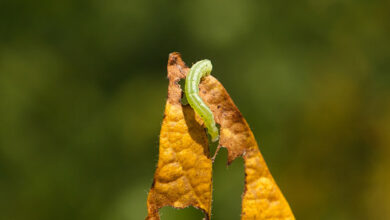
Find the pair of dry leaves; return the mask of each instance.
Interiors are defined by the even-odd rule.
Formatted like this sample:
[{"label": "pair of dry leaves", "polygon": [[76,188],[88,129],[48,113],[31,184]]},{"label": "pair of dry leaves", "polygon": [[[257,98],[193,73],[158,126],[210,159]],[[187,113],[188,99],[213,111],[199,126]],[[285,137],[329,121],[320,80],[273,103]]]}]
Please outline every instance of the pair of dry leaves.
[{"label": "pair of dry leaves", "polygon": [[[190,106],[181,104],[182,90],[178,83],[181,79],[185,79],[189,69],[182,60],[179,53],[171,53],[168,62],[168,77],[169,81],[168,96],[160,135],[159,158],[153,184],[149,193],[147,202],[148,210],[147,220],[159,220],[159,209],[164,206],[171,206],[177,208],[192,206],[199,208],[205,213],[206,219],[210,219],[212,195],[212,161],[209,155],[209,148],[208,139],[201,119]],[[262,156],[252,132],[242,115],[220,82],[210,75],[203,79],[199,87],[201,97],[210,108],[217,122],[220,126],[220,137],[219,146],[227,148],[229,165],[236,157],[243,156],[245,165],[245,188],[242,200],[242,210],[241,219],[245,220],[276,219],[295,219],[289,205],[272,177]]]}]

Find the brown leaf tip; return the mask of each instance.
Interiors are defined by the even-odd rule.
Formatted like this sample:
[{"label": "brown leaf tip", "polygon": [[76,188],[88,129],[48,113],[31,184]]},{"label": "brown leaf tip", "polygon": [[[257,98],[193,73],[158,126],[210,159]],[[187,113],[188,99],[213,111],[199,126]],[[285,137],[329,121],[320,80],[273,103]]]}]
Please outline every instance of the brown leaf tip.
[{"label": "brown leaf tip", "polygon": [[179,52],[173,52],[169,54],[168,63],[168,65],[175,65],[177,61],[177,60],[181,60],[182,62],[181,55]]},{"label": "brown leaf tip", "polygon": [[173,52],[169,54],[168,63],[167,70],[168,68],[168,77],[169,79],[177,82],[179,80],[185,77],[188,70],[188,68],[185,63],[182,59],[180,53],[176,52]]},{"label": "brown leaf tip", "polygon": [[179,85],[177,84],[180,80],[185,78],[187,73],[189,69],[184,62],[181,57],[180,53],[176,52],[174,52],[169,54],[167,69],[168,69],[168,76],[167,76],[170,82],[169,83],[170,85],[168,89],[168,99],[172,105],[173,104],[176,103],[177,105],[180,101],[181,95],[182,95],[182,91]]}]

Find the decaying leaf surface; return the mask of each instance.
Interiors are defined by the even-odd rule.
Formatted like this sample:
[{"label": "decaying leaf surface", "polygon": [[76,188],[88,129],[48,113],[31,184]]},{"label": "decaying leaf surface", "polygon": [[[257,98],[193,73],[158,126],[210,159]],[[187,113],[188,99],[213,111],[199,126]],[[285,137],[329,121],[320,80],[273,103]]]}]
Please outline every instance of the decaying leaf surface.
[{"label": "decaying leaf surface", "polygon": [[202,125],[202,121],[200,117],[196,115],[192,108],[188,106],[183,106],[180,102],[182,91],[178,83],[180,79],[184,78],[188,70],[178,53],[173,53],[169,55],[168,68],[168,77],[169,81],[168,94],[160,135],[159,146],[159,157],[152,187],[149,193],[147,202],[148,210],[148,215],[146,219],[155,220],[160,219],[158,211],[162,206],[170,206],[178,208],[184,208],[190,206],[202,209],[205,214],[207,219],[209,219],[211,209],[212,183],[212,162],[209,156],[209,148],[207,136]]},{"label": "decaying leaf surface", "polygon": [[[211,204],[211,194],[212,162],[209,157],[208,143],[202,120],[189,106],[183,106],[180,101],[182,94],[178,81],[184,78],[189,70],[181,59],[179,54],[173,53],[169,56],[168,69],[168,76],[169,80],[168,97],[165,109],[165,115],[162,125],[160,136],[159,159],[153,185],[148,196],[148,219],[159,219],[158,210],[164,206],[171,206],[181,208],[192,206],[202,209],[205,213],[208,220],[210,216]],[[201,97],[210,108],[213,113],[215,120],[220,126],[220,138],[219,147],[225,147],[228,151],[228,165],[237,157],[242,156],[245,162],[245,189],[242,200],[242,220],[263,220],[278,219],[289,220],[295,219],[287,202],[274,180],[260,152],[256,141],[246,121],[220,82],[212,76],[206,76],[199,86]]]},{"label": "decaying leaf surface", "polygon": [[200,90],[200,96],[210,108],[214,115],[216,121],[220,126],[220,141],[219,145],[228,149],[228,163],[231,163],[236,157],[241,156],[244,158],[245,170],[245,189],[242,202],[242,211],[241,220],[247,220],[280,219],[295,219],[291,210],[287,202],[272,176],[259,150],[255,138],[246,121],[220,82],[211,75],[204,78],[199,86]]}]

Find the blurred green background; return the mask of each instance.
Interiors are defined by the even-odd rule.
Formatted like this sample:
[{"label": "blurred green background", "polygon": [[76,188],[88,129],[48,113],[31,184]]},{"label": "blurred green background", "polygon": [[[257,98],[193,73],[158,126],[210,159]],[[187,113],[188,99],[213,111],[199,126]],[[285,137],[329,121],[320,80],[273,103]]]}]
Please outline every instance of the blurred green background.
[{"label": "blurred green background", "polygon": [[[175,51],[181,52],[188,65],[207,57],[214,65],[213,75],[222,82],[251,126],[270,169],[298,219],[390,219],[390,1],[314,0],[287,1],[223,0],[177,1],[113,0],[39,0],[0,1],[0,219],[9,220],[89,219],[98,220],[137,220],[146,217],[146,199],[158,158],[158,137],[162,119],[167,87],[166,68],[168,53]],[[239,218],[244,176],[242,159],[238,159],[230,167],[226,167],[226,151],[222,151],[214,164],[213,219],[235,220]],[[192,208],[177,211],[171,208],[162,208],[162,219],[202,219],[202,212]]]}]

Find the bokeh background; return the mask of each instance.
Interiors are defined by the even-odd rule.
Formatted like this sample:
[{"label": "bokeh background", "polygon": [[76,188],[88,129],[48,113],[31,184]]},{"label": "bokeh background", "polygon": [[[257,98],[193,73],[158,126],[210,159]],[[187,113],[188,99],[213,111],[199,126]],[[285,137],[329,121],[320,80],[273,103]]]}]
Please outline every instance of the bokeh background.
[{"label": "bokeh background", "polygon": [[[87,220],[138,220],[146,217],[146,196],[153,179],[158,153],[158,136],[162,119],[167,87],[166,68],[168,53],[175,51],[181,52],[188,65],[206,57],[214,64],[213,74],[222,82],[250,124],[270,169],[298,219],[390,219],[390,1],[314,0],[285,1],[225,0],[172,1],[119,0],[21,0],[13,1],[0,1],[0,219],[9,220]],[[226,167],[226,152],[222,151],[217,157],[214,168],[213,220],[239,220],[244,177],[242,160],[238,159],[230,167]],[[202,219],[202,212],[193,208],[178,210],[162,208],[162,220],[185,219]]]}]

